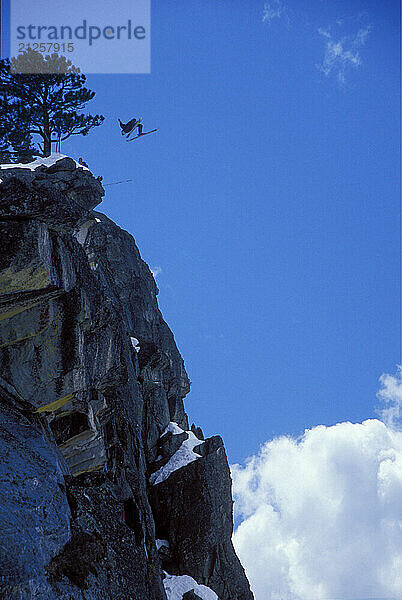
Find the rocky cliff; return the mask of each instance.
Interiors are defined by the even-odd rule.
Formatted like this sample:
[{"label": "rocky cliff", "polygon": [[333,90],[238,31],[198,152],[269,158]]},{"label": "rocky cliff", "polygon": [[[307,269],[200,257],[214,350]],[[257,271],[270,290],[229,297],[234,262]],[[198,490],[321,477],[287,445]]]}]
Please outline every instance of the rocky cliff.
[{"label": "rocky cliff", "polygon": [[219,436],[204,440],[201,428],[189,425],[182,401],[191,386],[172,334],[158,308],[156,283],[130,235],[94,209],[105,194],[99,181],[70,158],[57,156],[22,167],[3,166],[0,172],[0,220],[2,247],[0,271],[0,597],[8,599],[62,600],[253,600],[249,585],[231,544],[232,524],[231,481],[223,443]]}]

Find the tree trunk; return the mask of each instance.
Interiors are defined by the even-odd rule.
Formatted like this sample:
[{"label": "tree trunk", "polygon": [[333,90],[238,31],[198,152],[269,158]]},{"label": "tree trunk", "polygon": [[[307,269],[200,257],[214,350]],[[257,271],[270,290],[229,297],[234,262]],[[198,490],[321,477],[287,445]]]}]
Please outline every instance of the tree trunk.
[{"label": "tree trunk", "polygon": [[44,138],[44,149],[43,153],[44,157],[46,157],[50,156],[51,152],[51,146],[50,135],[49,138]]},{"label": "tree trunk", "polygon": [[[44,100],[43,105],[43,131],[44,135],[43,136],[44,141],[43,148],[44,149],[43,153],[44,157],[50,156],[52,150],[51,147],[51,133],[49,123],[49,116],[47,108],[47,102],[48,101]],[[47,93],[47,87],[46,89],[46,95]]]}]

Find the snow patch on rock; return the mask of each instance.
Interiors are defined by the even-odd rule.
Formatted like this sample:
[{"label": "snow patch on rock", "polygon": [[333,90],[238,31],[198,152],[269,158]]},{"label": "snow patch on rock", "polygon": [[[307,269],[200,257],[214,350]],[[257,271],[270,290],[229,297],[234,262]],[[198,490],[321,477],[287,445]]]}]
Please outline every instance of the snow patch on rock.
[{"label": "snow patch on rock", "polygon": [[162,437],[166,435],[166,434],[170,432],[174,435],[182,434],[184,431],[177,423],[173,422],[169,422],[168,426],[165,429],[161,436]]},{"label": "snow patch on rock", "polygon": [[131,343],[135,351],[138,353],[140,350],[139,340],[138,339],[134,337],[130,337]]},{"label": "snow patch on rock", "polygon": [[[194,448],[205,442],[198,439],[192,431],[187,431],[188,439],[184,440],[179,448],[164,466],[151,475],[150,482],[155,485],[165,480],[175,471],[200,458],[200,456],[194,452]],[[182,434],[185,431],[175,423],[171,421],[164,431],[161,437],[170,432],[174,435]]]},{"label": "snow patch on rock", "polygon": [[165,573],[166,576],[163,582],[168,600],[182,600],[183,594],[192,590],[203,600],[220,600],[213,590],[205,585],[199,584],[191,577],[187,575],[176,576]]}]

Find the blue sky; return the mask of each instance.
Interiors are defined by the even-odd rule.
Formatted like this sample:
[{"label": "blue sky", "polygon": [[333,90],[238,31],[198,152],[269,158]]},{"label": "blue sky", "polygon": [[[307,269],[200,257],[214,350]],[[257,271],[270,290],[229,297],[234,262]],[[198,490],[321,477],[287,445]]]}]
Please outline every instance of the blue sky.
[{"label": "blue sky", "polygon": [[[84,158],[96,174],[102,174],[105,183],[131,178],[131,183],[107,187],[107,194],[99,209],[133,234],[147,263],[162,270],[157,278],[161,310],[174,333],[192,381],[192,390],[185,403],[189,416],[209,434],[221,433],[232,463],[256,452],[261,443],[280,434],[298,434],[317,424],[331,425],[346,420],[357,422],[374,416],[379,375],[393,371],[400,359],[399,170],[399,2],[391,1],[328,0],[271,2],[264,14],[263,1],[165,0],[152,6],[152,74],[88,76],[88,84],[97,94],[89,108],[105,115],[105,123],[86,137],[65,142],[61,152]],[[160,128],[156,134],[128,144],[122,139],[116,120],[142,115],[145,128]]]}]

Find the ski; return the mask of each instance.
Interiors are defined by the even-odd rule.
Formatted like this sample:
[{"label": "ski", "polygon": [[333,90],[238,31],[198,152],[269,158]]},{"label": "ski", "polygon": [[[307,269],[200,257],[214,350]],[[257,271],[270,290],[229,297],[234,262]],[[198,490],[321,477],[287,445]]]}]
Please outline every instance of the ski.
[{"label": "ski", "polygon": [[139,138],[151,133],[158,131],[158,129],[153,129],[155,130],[148,131],[136,136],[136,137],[129,139],[125,140],[128,141],[132,141]]}]

